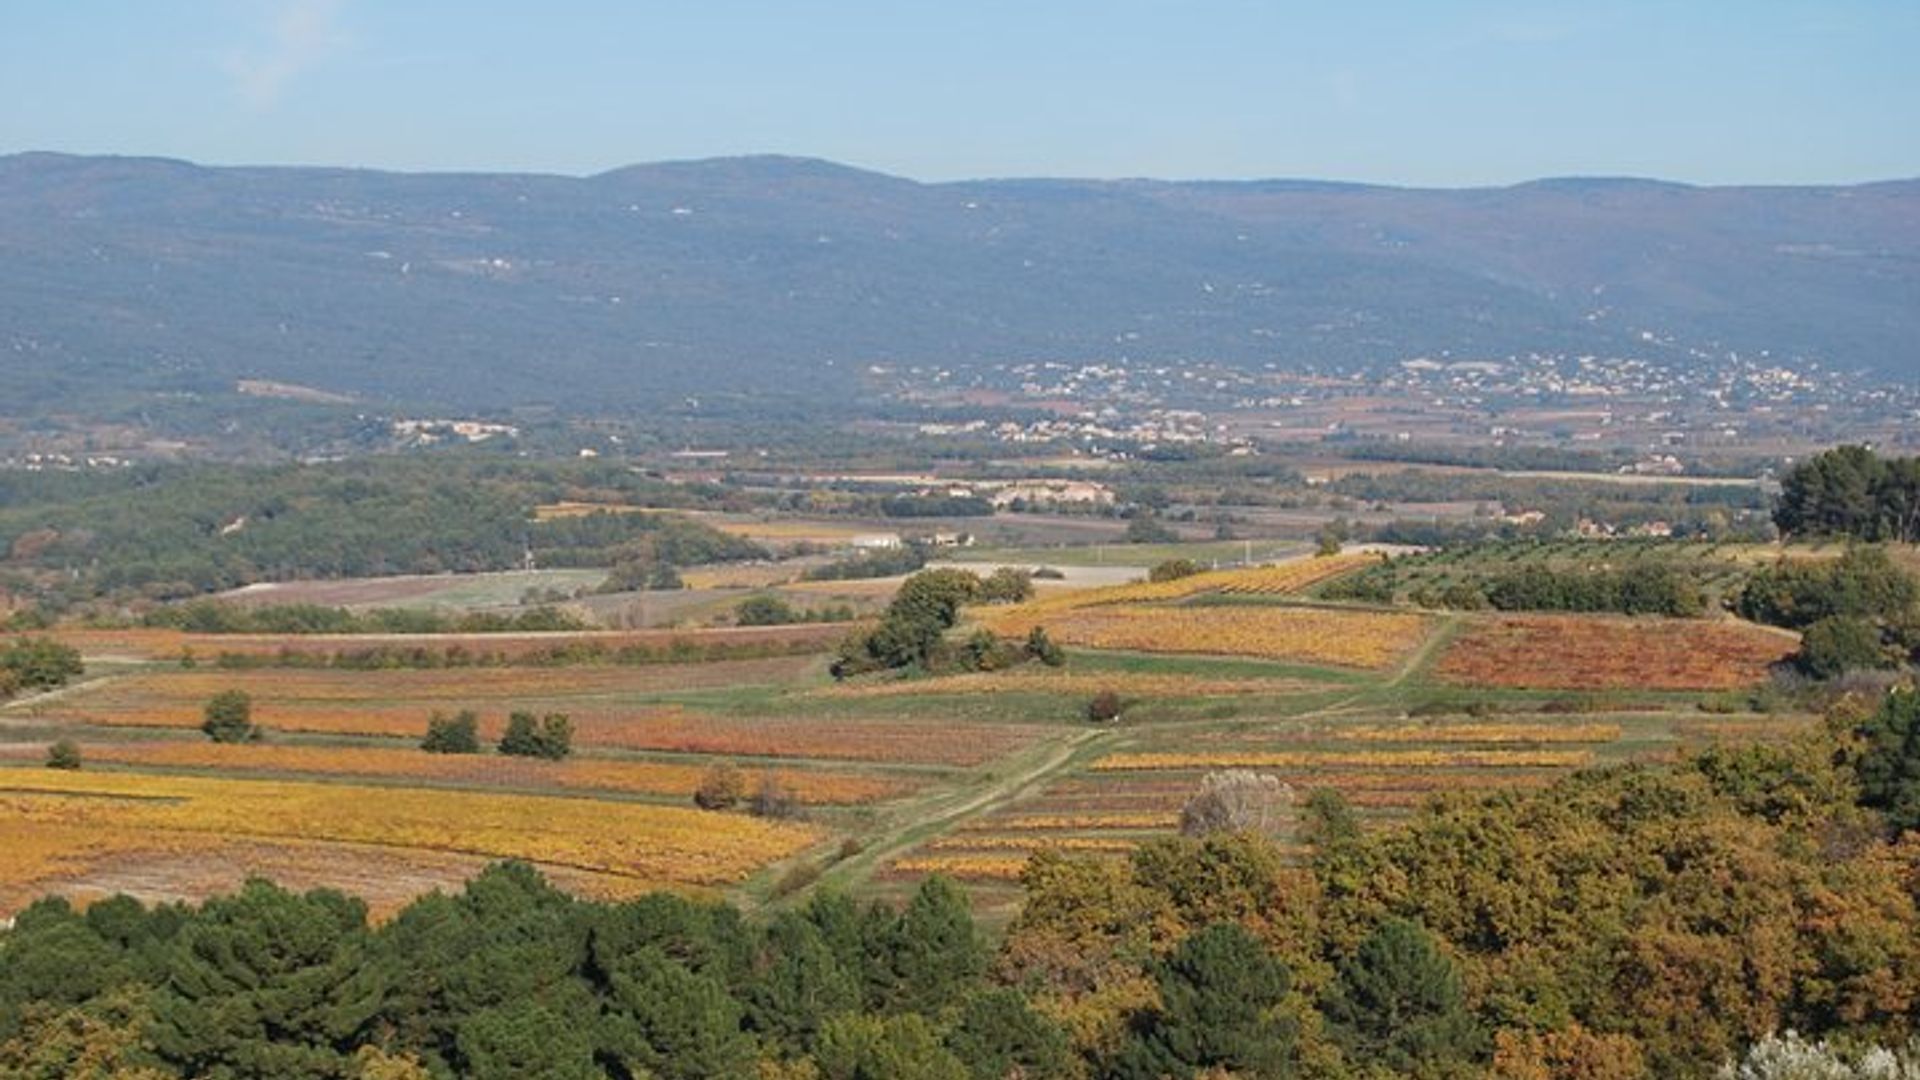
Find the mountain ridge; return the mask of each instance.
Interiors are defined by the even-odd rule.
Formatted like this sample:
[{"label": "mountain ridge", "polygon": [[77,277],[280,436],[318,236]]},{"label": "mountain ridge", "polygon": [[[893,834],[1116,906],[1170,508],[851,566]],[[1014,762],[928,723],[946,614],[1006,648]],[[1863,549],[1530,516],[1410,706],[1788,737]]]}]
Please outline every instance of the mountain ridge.
[{"label": "mountain ridge", "polygon": [[853,371],[868,363],[974,364],[1042,359],[1210,359],[1245,365],[1380,365],[1418,354],[1665,353],[1684,358],[1767,352],[1915,379],[1920,365],[1920,178],[1813,187],[1695,186],[1635,177],[1559,177],[1499,187],[1410,188],[1335,181],[1022,178],[922,182],[806,156],[764,155],[636,164],[593,174],[403,172],[308,166],[205,166],[175,159],[30,153],[0,156],[0,350],[9,348],[26,403],[64,399],[98,376],[152,392],[206,392],[244,377],[317,384],[370,399],[475,408],[536,401],[570,409],[643,408],[675,395],[784,388],[844,396]]}]

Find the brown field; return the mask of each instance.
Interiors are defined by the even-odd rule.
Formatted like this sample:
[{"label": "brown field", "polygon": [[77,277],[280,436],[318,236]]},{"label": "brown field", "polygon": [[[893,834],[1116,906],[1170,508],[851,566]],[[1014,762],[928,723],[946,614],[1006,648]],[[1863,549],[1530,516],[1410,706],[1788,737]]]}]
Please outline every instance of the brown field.
[{"label": "brown field", "polygon": [[[710,768],[700,763],[587,758],[550,762],[485,753],[465,755],[429,754],[415,749],[258,744],[240,745],[177,741],[154,741],[137,743],[82,744],[87,762],[129,765],[147,769],[186,769],[431,782],[499,788],[577,790],[690,797]],[[895,796],[910,788],[904,781],[860,773],[788,768],[748,774],[754,784],[765,776],[803,803],[815,805],[867,803]]]},{"label": "brown field", "polygon": [[768,862],[796,853],[818,841],[820,833],[811,827],[673,807],[501,793],[356,787],[351,785],[11,769],[0,775],[0,814],[8,823],[8,843],[0,846],[0,877],[15,895],[33,895],[118,857],[202,857],[238,840],[371,845],[405,853],[523,859],[646,884],[711,886],[735,883]]},{"label": "brown field", "polygon": [[1224,655],[1363,668],[1381,668],[1403,658],[1419,644],[1433,624],[1423,615],[1323,608],[1262,606],[1197,608],[1118,605],[1066,610],[1051,614],[1019,615],[1023,604],[991,622],[992,629],[1004,636],[1024,636],[1034,625],[1043,625],[1056,642],[1103,649]]},{"label": "brown field", "polygon": [[1769,666],[1785,658],[1797,647],[1792,636],[1733,621],[1626,619],[1553,615],[1504,615],[1476,620],[1447,650],[1436,669],[1439,677],[1455,683],[1518,688],[1567,689],[1722,690],[1757,684],[1767,678]]}]

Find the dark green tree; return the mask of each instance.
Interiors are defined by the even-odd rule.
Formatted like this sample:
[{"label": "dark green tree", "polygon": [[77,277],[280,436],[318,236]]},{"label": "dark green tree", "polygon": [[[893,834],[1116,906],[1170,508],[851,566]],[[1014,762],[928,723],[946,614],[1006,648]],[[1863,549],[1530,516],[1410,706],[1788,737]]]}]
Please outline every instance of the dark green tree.
[{"label": "dark green tree", "polygon": [[661,1080],[697,1080],[748,1075],[754,1054],[753,1039],[742,1030],[742,1007],[715,976],[694,974],[657,947],[621,955],[608,974],[607,1011],[600,1024],[602,1053],[614,1059],[628,1075],[657,1077]]},{"label": "dark green tree", "polygon": [[1056,1023],[1033,1009],[1019,992],[1003,988],[978,992],[967,999],[947,1040],[947,1046],[977,1080],[1061,1080],[1074,1075],[1071,1043],[1064,1030]]},{"label": "dark green tree", "polygon": [[1857,732],[1861,745],[1855,767],[1860,786],[1861,804],[1879,810],[1895,833],[1920,827],[1920,691],[1896,688],[1885,697],[1874,714],[1861,724]]},{"label": "dark green tree", "polygon": [[420,745],[422,750],[431,753],[456,754],[474,754],[480,751],[477,714],[471,710],[461,710],[450,717],[436,711],[430,716],[427,730]]},{"label": "dark green tree", "polygon": [[1276,1012],[1291,983],[1285,966],[1244,929],[1233,923],[1214,923],[1194,933],[1156,967],[1160,1005],[1141,1014],[1107,1074],[1116,1080],[1159,1080],[1163,1077],[1189,1078],[1210,1069],[1252,1078],[1273,1078],[1291,1075],[1296,1031],[1291,1021]]},{"label": "dark green tree", "polygon": [[1417,924],[1400,918],[1383,921],[1361,944],[1354,956],[1343,965],[1321,1008],[1331,1032],[1348,1054],[1359,1063],[1383,1067],[1396,1075],[1418,1075],[1471,1062],[1482,1052],[1484,1040],[1464,1002],[1458,970],[1431,935]]},{"label": "dark green tree", "polygon": [[298,895],[256,879],[232,896],[210,900],[183,926],[164,956],[154,1008],[153,1041],[159,1055],[187,1075],[259,1078],[330,1078],[342,1075],[350,1054],[365,1038],[386,993],[385,969],[372,959],[364,904],[328,889]]},{"label": "dark green tree", "polygon": [[966,894],[949,879],[935,874],[922,882],[884,939],[883,998],[892,1009],[932,1014],[958,1002],[986,970],[988,952],[976,928]]},{"label": "dark green tree", "polygon": [[1828,616],[1808,626],[1803,633],[1800,647],[1793,657],[1793,662],[1802,672],[1816,679],[1835,678],[1850,670],[1881,669],[1895,666],[1896,661],[1884,645],[1880,629],[1867,620],[1848,616]]},{"label": "dark green tree", "polygon": [[538,719],[530,712],[514,711],[509,714],[508,723],[498,744],[498,752],[504,755],[532,757],[559,761],[570,755],[573,729],[569,715],[558,713],[550,713]]},{"label": "dark green tree", "polygon": [[590,1012],[593,1002],[583,998],[570,1007],[551,1007],[538,1001],[518,1001],[485,1009],[461,1020],[457,1037],[458,1075],[473,1080],[604,1080],[606,1074],[594,1061],[593,1023],[583,1022],[582,1012]]},{"label": "dark green tree", "polygon": [[835,953],[816,923],[800,913],[783,913],[775,918],[766,931],[757,968],[759,975],[750,982],[746,993],[748,1025],[767,1039],[792,1051],[811,1046],[829,1016],[861,1010],[862,988],[858,971],[849,969]]}]

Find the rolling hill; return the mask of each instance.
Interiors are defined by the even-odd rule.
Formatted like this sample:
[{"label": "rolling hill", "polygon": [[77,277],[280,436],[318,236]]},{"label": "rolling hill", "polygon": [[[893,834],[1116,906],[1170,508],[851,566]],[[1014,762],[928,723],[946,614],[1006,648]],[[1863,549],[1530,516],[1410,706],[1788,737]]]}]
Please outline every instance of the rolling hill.
[{"label": "rolling hill", "polygon": [[757,157],[634,166],[595,176],[415,174],[316,168],[208,168],[170,160],[28,154],[0,158],[0,339],[16,414],[116,393],[220,392],[244,378],[292,383],[372,401],[467,409],[542,402],[567,410],[641,409],[678,395],[773,391],[833,397],[868,363],[965,364],[1038,359],[1212,359],[1247,365],[1388,362],[1415,355],[1495,356],[1524,351],[1758,353],[1819,359],[1910,380],[1920,363],[1920,180],[1820,188],[1697,188],[1645,180],[1561,179],[1494,189],[1420,190],[1331,183],[1018,180],[925,184],[808,159]]}]

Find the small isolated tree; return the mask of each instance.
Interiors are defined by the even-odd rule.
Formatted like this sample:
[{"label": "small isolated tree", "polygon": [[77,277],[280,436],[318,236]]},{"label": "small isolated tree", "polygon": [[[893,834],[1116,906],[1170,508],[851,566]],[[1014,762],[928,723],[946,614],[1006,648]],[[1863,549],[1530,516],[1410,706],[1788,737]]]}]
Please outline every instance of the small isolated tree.
[{"label": "small isolated tree", "polygon": [[1134,517],[1130,520],[1124,535],[1124,542],[1134,544],[1165,544],[1178,542],[1181,538],[1176,531],[1156,517],[1143,514]]},{"label": "small isolated tree", "polygon": [[1818,679],[1831,679],[1852,670],[1888,668],[1894,664],[1883,645],[1880,629],[1865,619],[1843,616],[1831,616],[1812,623],[1804,631],[1800,650],[1794,656],[1794,662],[1805,674]]},{"label": "small isolated tree", "polygon": [[1218,832],[1271,832],[1277,829],[1293,799],[1292,789],[1275,776],[1242,769],[1208,772],[1193,796],[1188,799],[1181,811],[1181,833],[1196,838]]},{"label": "small isolated tree", "polygon": [[566,714],[552,713],[537,720],[532,713],[517,711],[509,714],[508,724],[498,745],[499,752],[504,755],[534,757],[550,760],[561,760],[570,754],[573,730],[570,718]]},{"label": "small isolated tree", "polygon": [[203,710],[202,731],[213,741],[219,743],[237,743],[259,740],[261,732],[251,719],[251,697],[243,691],[227,690],[217,694],[207,702]]},{"label": "small isolated tree", "polygon": [[426,733],[421,742],[421,749],[430,753],[457,754],[472,754],[480,751],[477,715],[471,710],[462,710],[450,717],[436,710],[430,716]]},{"label": "small isolated tree", "polygon": [[761,594],[742,599],[735,607],[734,615],[735,623],[740,626],[767,626],[791,624],[802,620],[802,615],[785,600],[777,595]]},{"label": "small isolated tree", "polygon": [[1185,558],[1173,558],[1158,563],[1149,570],[1148,578],[1150,582],[1166,582],[1192,576],[1202,572],[1203,567],[1193,560]]},{"label": "small isolated tree", "polygon": [[1062,649],[1053,640],[1043,627],[1036,625],[1029,632],[1024,647],[1025,654],[1029,659],[1036,660],[1048,667],[1060,667],[1064,665],[1066,657]]},{"label": "small isolated tree", "polygon": [[984,603],[1018,603],[1031,598],[1034,593],[1031,574],[1025,570],[1014,567],[1000,567],[982,580],[978,600]]},{"label": "small isolated tree", "polygon": [[79,748],[72,740],[62,739],[50,745],[48,749],[45,764],[47,768],[72,771],[82,768],[82,756]]},{"label": "small isolated tree", "polygon": [[737,806],[746,795],[746,781],[741,771],[730,762],[719,762],[709,769],[694,792],[693,799],[696,805],[705,810],[726,810]]},{"label": "small isolated tree", "polygon": [[1086,710],[1089,721],[1097,723],[1108,723],[1117,720],[1124,710],[1125,705],[1117,692],[1111,689],[1103,689],[1096,693],[1088,703]]},{"label": "small isolated tree", "polygon": [[769,772],[761,776],[748,803],[748,810],[753,816],[772,819],[791,819],[803,816],[803,809],[796,794],[776,774]]}]

